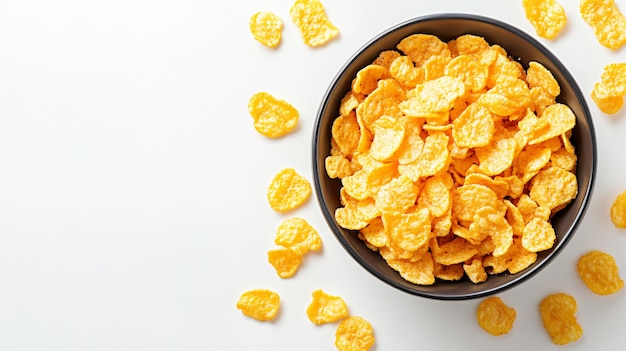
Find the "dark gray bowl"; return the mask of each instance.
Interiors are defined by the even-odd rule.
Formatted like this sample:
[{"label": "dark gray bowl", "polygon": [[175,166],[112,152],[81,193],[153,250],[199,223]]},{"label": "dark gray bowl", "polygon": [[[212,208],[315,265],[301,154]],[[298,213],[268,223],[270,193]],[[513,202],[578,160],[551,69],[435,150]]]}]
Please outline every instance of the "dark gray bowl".
[{"label": "dark gray bowl", "polygon": [[[331,83],[321,102],[314,128],[312,156],[314,185],[322,212],[336,238],[350,255],[365,269],[380,280],[407,293],[435,299],[458,300],[482,297],[498,293],[517,285],[535,275],[561,252],[574,234],[583,217],[590,200],[595,180],[597,156],[595,135],[591,116],[583,95],[575,80],[562,63],[545,47],[526,33],[508,24],[489,18],[474,15],[458,14],[440,14],[416,18],[400,24],[383,32],[364,45],[340,70]],[[569,105],[578,119],[571,140],[576,148],[578,157],[577,175],[579,184],[579,192],[577,198],[553,218],[553,225],[557,234],[557,241],[551,250],[540,253],[536,262],[525,270],[514,275],[508,274],[490,276],[486,283],[474,284],[468,280],[453,282],[437,282],[431,286],[419,286],[406,281],[395,271],[389,267],[379,254],[368,249],[355,232],[339,227],[334,218],[334,211],[340,206],[339,193],[341,181],[327,177],[324,162],[330,150],[332,123],[337,116],[341,98],[350,88],[352,79],[361,68],[371,63],[382,50],[393,49],[401,39],[416,33],[433,34],[446,41],[464,34],[472,34],[484,37],[491,44],[499,44],[526,68],[529,61],[540,62],[551,71],[561,86],[561,94],[556,101]]]}]

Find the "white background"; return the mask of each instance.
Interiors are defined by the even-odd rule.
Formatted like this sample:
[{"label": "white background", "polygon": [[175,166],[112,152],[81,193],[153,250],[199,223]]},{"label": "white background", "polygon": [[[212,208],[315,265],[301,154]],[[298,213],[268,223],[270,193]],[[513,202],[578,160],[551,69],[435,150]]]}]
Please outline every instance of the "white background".
[{"label": "white background", "polygon": [[[613,52],[601,46],[578,13],[578,1],[561,1],[568,16],[567,26],[555,41],[540,39],[570,70],[587,96],[598,136],[598,177],[591,205],[575,237],[551,265],[529,281],[499,296],[518,312],[514,327],[508,335],[493,338],[477,326],[474,312],[478,301],[452,302],[428,300],[399,292],[372,277],[349,257],[329,231],[314,196],[304,206],[288,214],[273,213],[266,201],[266,189],[273,175],[282,168],[293,167],[312,181],[310,148],[315,114],[324,90],[346,59],[372,36],[404,20],[421,15],[448,12],[477,13],[504,21],[535,35],[518,1],[489,0],[479,1],[404,1],[324,0],[328,16],[341,32],[340,38],[316,50],[304,45],[288,14],[293,1],[131,0],[4,0],[0,2],[0,350],[333,350],[335,324],[314,326],[304,314],[315,288],[344,297],[352,314],[363,316],[374,326],[377,350],[452,349],[475,350],[540,350],[554,348],[540,322],[537,305],[546,294],[562,291],[573,295],[579,303],[578,319],[585,335],[568,350],[622,350],[626,311],[625,292],[603,297],[590,293],[574,271],[578,256],[596,248],[613,254],[626,275],[626,233],[612,226],[608,211],[615,196],[626,188],[624,157],[626,109],[611,117],[602,114],[588,97],[605,64],[626,61],[626,48]],[[279,222],[290,216],[302,216],[318,229],[324,245],[322,252],[307,255],[295,278],[280,280],[266,258]],[[270,140],[256,133],[246,107],[250,95],[263,90],[292,103],[301,113],[298,130],[282,139]],[[234,307],[242,291],[262,287],[278,291],[282,298],[281,312],[275,322],[261,323],[245,317]],[[283,44],[274,51],[254,41],[248,29],[248,17],[260,10],[274,11],[284,20]],[[626,13],[626,1],[616,1]]]}]

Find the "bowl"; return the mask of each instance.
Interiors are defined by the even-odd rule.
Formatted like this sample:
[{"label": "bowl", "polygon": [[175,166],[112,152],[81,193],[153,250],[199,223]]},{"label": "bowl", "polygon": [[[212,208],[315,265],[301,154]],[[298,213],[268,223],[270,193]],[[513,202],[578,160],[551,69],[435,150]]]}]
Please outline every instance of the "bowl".
[{"label": "bowl", "polygon": [[[321,210],[332,232],[349,255],[373,276],[393,287],[410,294],[440,300],[464,300],[488,296],[502,292],[526,281],[548,265],[566,246],[582,221],[591,197],[595,179],[597,158],[595,134],[591,116],[583,94],[573,77],[555,55],[535,39],[519,29],[495,19],[465,14],[435,14],[408,20],[384,31],[362,46],[341,68],[330,84],[321,102],[313,132],[312,153],[314,187]],[[394,49],[401,39],[416,33],[437,35],[444,42],[466,34],[471,34],[483,37],[490,45],[497,44],[504,48],[511,57],[527,68],[529,61],[537,61],[550,70],[561,87],[561,93],[556,100],[569,106],[576,117],[576,125],[572,131],[571,142],[575,146],[578,159],[576,171],[579,189],[576,197],[551,219],[557,238],[552,248],[538,253],[536,262],[517,274],[502,274],[492,275],[483,283],[474,284],[467,278],[455,282],[437,281],[432,285],[416,285],[405,280],[382,259],[379,253],[371,250],[357,237],[357,232],[340,228],[334,216],[335,210],[341,206],[339,193],[341,186],[341,180],[328,178],[325,168],[325,158],[330,154],[332,122],[337,118],[341,99],[350,90],[352,81],[359,70],[372,62],[381,51]]]}]

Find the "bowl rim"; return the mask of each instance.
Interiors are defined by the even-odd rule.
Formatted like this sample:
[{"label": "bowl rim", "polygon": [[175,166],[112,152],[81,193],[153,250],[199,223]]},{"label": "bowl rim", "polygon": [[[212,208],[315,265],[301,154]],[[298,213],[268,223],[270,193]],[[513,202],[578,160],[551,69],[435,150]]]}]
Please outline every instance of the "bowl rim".
[{"label": "bowl rim", "polygon": [[[573,236],[587,211],[595,185],[597,168],[597,143],[595,130],[586,98],[573,76],[562,62],[545,46],[532,36],[517,27],[497,19],[481,15],[462,13],[436,13],[416,17],[403,21],[380,32],[362,45],[349,57],[336,73],[320,101],[314,124],[312,139],[312,167],[315,191],[319,205],[325,219],[333,234],[341,245],[360,266],[383,282],[399,290],[412,295],[439,300],[465,300],[489,296],[500,293],[519,285],[535,275],[544,268],[560,254]],[[582,118],[587,121],[591,142],[591,165],[589,171],[589,184],[583,192],[579,192],[576,197],[583,196],[580,207],[563,239],[557,242],[553,251],[540,262],[529,267],[515,278],[493,288],[470,293],[456,294],[441,294],[410,289],[390,279],[383,273],[378,271],[354,250],[343,235],[325,201],[320,178],[320,169],[318,161],[320,156],[318,144],[323,116],[332,94],[345,71],[370,47],[388,35],[405,27],[419,23],[439,20],[467,20],[495,26],[512,33],[533,46],[549,59],[552,64],[556,66],[580,103],[583,114]]]}]

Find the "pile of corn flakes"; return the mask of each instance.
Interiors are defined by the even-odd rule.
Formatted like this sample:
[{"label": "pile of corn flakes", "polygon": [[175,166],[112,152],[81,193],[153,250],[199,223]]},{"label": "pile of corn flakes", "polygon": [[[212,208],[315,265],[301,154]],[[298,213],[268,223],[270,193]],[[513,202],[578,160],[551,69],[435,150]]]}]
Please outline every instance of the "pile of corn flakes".
[{"label": "pile of corn flakes", "polygon": [[549,219],[577,196],[578,186],[575,170],[577,157],[569,136],[576,123],[576,117],[568,106],[555,102],[561,87],[550,72],[540,62],[531,62],[527,70],[508,56],[504,48],[487,43],[482,37],[466,34],[446,43],[431,34],[413,34],[401,40],[396,50],[382,52],[376,61],[360,70],[342,101],[338,118],[333,122],[331,149],[325,165],[329,177],[341,179],[341,207],[336,210],[335,217],[340,227],[357,231],[368,247],[376,251],[405,279],[415,284],[429,285],[438,280],[458,280],[466,276],[474,283],[484,282],[490,274],[517,273],[535,262],[537,253],[552,248],[557,237]]}]

